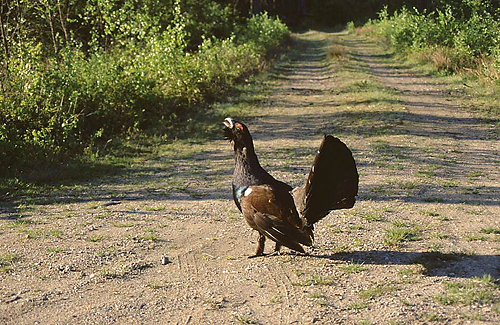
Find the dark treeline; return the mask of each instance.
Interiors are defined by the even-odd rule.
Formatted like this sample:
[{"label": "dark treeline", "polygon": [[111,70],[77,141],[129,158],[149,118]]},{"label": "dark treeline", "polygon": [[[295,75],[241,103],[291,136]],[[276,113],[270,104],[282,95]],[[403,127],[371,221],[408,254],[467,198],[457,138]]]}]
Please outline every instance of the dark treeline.
[{"label": "dark treeline", "polygon": [[[278,15],[291,26],[307,26],[311,25],[320,26],[333,26],[342,25],[351,21],[363,23],[370,19],[378,18],[378,14],[385,6],[390,14],[404,7],[409,8],[415,8],[421,11],[432,11],[449,6],[466,15],[471,13],[467,12],[473,2],[489,3],[488,7],[492,10],[497,10],[500,6],[500,0],[488,0],[486,1],[474,0],[465,1],[461,0],[394,0],[390,1],[386,0],[266,0],[253,0],[253,7],[268,11],[272,14]],[[244,6],[243,10],[248,9]]]}]

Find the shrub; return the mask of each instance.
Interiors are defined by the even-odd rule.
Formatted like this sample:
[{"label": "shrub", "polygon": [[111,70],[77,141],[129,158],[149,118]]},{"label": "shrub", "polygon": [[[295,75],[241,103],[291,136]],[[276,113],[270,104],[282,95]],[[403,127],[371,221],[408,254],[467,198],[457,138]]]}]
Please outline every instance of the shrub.
[{"label": "shrub", "polygon": [[136,38],[107,49],[97,47],[92,51],[84,51],[82,46],[65,46],[55,57],[47,56],[41,43],[23,42],[11,50],[7,73],[1,76],[0,111],[0,165],[5,166],[0,173],[5,174],[31,168],[43,162],[53,161],[80,152],[86,147],[117,134],[142,130],[161,121],[168,123],[192,114],[206,103],[219,98],[244,76],[258,69],[268,53],[280,45],[289,33],[285,24],[264,14],[249,18],[246,27],[236,30],[242,33],[223,39],[206,37],[195,52],[187,51],[187,20],[181,15],[180,7],[176,7],[172,23],[162,32],[158,32],[138,43]]},{"label": "shrub", "polygon": [[454,71],[471,68],[481,68],[486,71],[489,76],[498,76],[498,53],[500,34],[500,22],[494,11],[489,7],[488,3],[474,0],[462,0],[451,5],[448,3],[429,13],[403,8],[390,16],[386,6],[379,14],[379,19],[375,24],[379,35],[386,39],[389,44],[398,52],[406,53],[411,52],[421,53],[436,64],[438,68]]}]

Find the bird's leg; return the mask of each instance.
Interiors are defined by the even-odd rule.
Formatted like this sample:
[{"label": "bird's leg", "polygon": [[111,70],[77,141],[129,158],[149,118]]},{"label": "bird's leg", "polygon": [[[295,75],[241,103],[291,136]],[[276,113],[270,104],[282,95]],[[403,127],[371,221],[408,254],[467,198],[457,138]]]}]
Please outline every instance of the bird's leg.
[{"label": "bird's leg", "polygon": [[259,233],[258,243],[257,244],[257,248],[255,254],[251,256],[249,256],[249,258],[253,258],[256,257],[265,255],[263,254],[265,242],[266,237],[263,234]]},{"label": "bird's leg", "polygon": [[274,252],[278,254],[280,253],[280,249],[282,246],[281,244],[277,243],[276,243],[275,247]]}]

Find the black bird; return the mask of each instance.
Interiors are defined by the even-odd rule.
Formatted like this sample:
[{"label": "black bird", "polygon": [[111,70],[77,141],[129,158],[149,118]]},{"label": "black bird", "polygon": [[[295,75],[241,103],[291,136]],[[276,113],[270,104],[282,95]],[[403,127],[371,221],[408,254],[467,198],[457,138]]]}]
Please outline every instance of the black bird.
[{"label": "black bird", "polygon": [[263,255],[264,245],[266,237],[276,242],[275,252],[283,245],[297,251],[304,253],[302,245],[311,246],[314,238],[313,233],[313,225],[328,214],[331,210],[351,208],[354,204],[358,189],[359,178],[354,160],[351,151],[339,139],[329,135],[325,135],[304,185],[295,189],[284,183],[277,180],[261,167],[255,152],[252,138],[248,129],[244,124],[228,117],[224,121],[224,137],[232,142],[234,147],[235,164],[232,183],[233,199],[249,225],[259,233],[257,248],[254,257]]}]

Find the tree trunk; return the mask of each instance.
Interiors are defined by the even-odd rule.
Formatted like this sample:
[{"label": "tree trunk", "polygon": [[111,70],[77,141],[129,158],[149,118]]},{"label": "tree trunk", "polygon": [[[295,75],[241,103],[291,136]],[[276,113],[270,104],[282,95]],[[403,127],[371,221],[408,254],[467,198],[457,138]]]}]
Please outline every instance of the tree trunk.
[{"label": "tree trunk", "polygon": [[67,45],[68,39],[68,33],[66,27],[66,25],[67,15],[63,17],[61,6],[61,0],[57,0],[57,5],[59,16],[61,27],[65,38],[65,42]]},{"label": "tree trunk", "polygon": [[261,12],[261,0],[252,0],[251,3],[251,12],[254,16],[255,15]]}]

